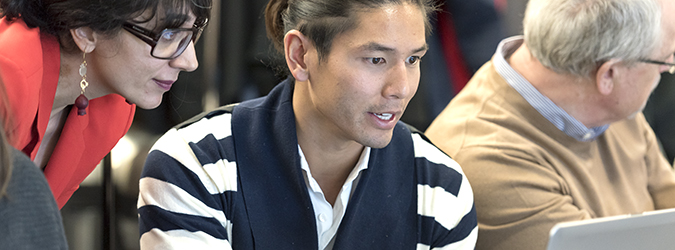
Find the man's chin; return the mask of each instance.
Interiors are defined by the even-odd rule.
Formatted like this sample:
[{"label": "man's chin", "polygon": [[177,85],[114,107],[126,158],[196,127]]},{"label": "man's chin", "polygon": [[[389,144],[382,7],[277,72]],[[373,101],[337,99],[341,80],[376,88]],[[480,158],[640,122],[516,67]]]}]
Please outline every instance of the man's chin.
[{"label": "man's chin", "polygon": [[361,142],[362,145],[378,149],[387,147],[390,143],[392,138],[393,130],[385,136],[384,136],[377,138],[370,138],[366,141]]}]

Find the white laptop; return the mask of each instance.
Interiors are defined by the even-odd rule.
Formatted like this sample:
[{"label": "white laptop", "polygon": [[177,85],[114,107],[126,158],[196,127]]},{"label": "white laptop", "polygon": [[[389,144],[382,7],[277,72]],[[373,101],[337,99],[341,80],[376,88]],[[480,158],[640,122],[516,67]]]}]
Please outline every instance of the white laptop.
[{"label": "white laptop", "polygon": [[616,216],[585,220],[560,223],[551,228],[547,250],[627,250],[642,249],[657,250],[666,249],[671,250],[675,249],[675,208],[648,212],[640,214]]}]

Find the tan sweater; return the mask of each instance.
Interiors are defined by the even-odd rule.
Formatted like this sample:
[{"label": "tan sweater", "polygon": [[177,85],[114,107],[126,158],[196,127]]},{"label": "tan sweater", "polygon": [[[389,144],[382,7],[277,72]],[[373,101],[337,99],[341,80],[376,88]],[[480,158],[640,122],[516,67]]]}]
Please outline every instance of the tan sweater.
[{"label": "tan sweater", "polygon": [[636,118],[614,123],[599,137],[589,142],[580,142],[562,132],[539,113],[496,72],[492,62],[488,62],[475,75],[467,85],[435,120],[425,134],[438,146],[456,160],[463,168],[474,191],[479,228],[477,249],[545,249],[550,229],[559,222],[641,212],[665,208],[675,207],[675,176],[670,166],[661,154],[654,134],[641,113]]}]

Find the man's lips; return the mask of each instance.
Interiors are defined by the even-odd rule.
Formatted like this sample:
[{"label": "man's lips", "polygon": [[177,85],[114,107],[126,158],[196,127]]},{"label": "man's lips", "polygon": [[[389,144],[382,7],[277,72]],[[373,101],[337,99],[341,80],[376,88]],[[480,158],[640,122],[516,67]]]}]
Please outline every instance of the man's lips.
[{"label": "man's lips", "polygon": [[373,114],[380,119],[385,121],[389,121],[389,120],[393,119],[394,115],[393,113],[371,113]]}]

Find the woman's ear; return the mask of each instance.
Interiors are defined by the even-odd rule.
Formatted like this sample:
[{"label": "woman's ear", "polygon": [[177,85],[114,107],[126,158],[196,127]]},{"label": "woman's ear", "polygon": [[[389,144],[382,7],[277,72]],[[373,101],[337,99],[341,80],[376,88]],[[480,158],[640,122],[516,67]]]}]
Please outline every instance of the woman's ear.
[{"label": "woman's ear", "polygon": [[297,30],[290,30],[284,37],[284,53],[287,65],[291,73],[296,80],[301,82],[306,81],[309,77],[309,73],[305,56],[309,50],[312,46],[308,38],[299,31]]},{"label": "woman's ear", "polygon": [[91,28],[87,27],[78,27],[80,28],[71,29],[70,32],[76,45],[80,48],[80,50],[86,53],[90,53],[95,49],[96,45],[96,38],[94,32]]},{"label": "woman's ear", "polygon": [[611,59],[600,66],[597,71],[595,75],[596,81],[596,86],[599,92],[603,95],[608,95],[612,93],[615,82],[616,76],[617,78],[618,71],[623,70],[623,68],[620,60],[616,59]]}]

